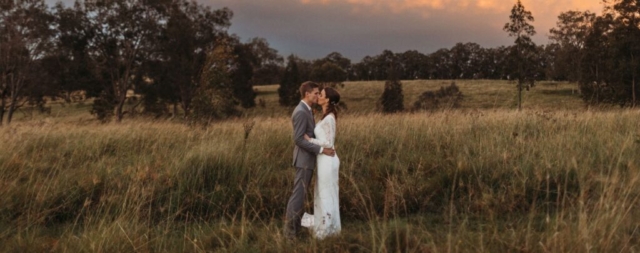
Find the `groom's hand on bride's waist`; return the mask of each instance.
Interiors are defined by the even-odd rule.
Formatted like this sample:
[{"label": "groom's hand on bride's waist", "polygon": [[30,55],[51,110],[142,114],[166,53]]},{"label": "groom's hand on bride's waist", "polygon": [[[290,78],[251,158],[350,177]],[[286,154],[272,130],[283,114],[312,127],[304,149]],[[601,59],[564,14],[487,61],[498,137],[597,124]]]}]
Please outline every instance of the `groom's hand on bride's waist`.
[{"label": "groom's hand on bride's waist", "polygon": [[322,150],[322,154],[329,156],[335,156],[335,150],[330,148],[325,148]]}]

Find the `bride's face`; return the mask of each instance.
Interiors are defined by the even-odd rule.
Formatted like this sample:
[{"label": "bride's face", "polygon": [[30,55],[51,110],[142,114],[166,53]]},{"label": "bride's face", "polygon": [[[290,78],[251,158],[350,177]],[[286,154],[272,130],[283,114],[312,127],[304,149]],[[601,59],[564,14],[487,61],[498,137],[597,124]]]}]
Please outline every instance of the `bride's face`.
[{"label": "bride's face", "polygon": [[326,93],[324,89],[323,89],[320,94],[320,95],[318,99],[318,105],[323,106],[328,103],[328,99],[329,100],[326,96]]}]

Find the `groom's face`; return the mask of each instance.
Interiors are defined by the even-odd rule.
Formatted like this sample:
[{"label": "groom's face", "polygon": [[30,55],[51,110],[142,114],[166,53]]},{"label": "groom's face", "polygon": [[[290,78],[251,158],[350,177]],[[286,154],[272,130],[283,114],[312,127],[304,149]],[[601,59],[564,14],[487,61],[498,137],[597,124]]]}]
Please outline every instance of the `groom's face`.
[{"label": "groom's face", "polygon": [[309,101],[313,104],[317,104],[318,102],[319,93],[319,89],[317,88],[313,88],[311,92],[307,94]]}]

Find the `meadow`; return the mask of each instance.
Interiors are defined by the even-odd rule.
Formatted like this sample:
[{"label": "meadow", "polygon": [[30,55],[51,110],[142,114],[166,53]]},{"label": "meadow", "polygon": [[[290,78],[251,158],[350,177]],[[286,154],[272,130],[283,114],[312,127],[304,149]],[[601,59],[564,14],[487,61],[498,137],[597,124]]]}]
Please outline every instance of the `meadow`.
[{"label": "meadow", "polygon": [[[505,81],[456,81],[464,96],[461,109],[388,115],[377,113],[375,104],[385,82],[347,82],[340,91],[348,108],[339,115],[336,148],[340,161],[340,194],[342,234],[319,242],[305,232],[295,244],[287,243],[282,234],[283,217],[293,178],[290,109],[277,106],[277,85],[257,87],[260,106],[246,111],[243,117],[214,123],[206,128],[189,126],[176,119],[127,118],[122,124],[101,124],[88,113],[88,104],[51,104],[51,114],[43,115],[23,110],[11,125],[0,128],[0,252],[442,252],[640,252],[640,174],[638,156],[640,152],[640,110],[613,108],[588,108],[581,102],[575,83],[541,83],[523,95],[523,111],[517,111],[515,84]],[[409,108],[421,92],[449,85],[452,81],[404,81],[405,107]]]}]

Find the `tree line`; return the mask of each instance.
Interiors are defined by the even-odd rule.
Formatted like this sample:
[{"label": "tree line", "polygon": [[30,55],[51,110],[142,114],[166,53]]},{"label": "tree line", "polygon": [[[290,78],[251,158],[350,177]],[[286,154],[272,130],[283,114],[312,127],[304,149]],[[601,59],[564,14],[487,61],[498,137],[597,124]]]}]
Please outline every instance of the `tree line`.
[{"label": "tree line", "polygon": [[[26,105],[47,111],[46,99],[70,102],[93,97],[92,112],[98,119],[121,121],[126,114],[143,113],[160,117],[169,116],[208,121],[237,114],[239,107],[256,107],[254,85],[279,84],[280,103],[286,107],[297,102],[294,86],[307,79],[333,86],[350,81],[433,79],[516,79],[518,92],[531,88],[536,80],[570,81],[579,83],[582,96],[587,104],[608,103],[635,107],[640,53],[640,6],[633,0],[603,0],[604,11],[600,16],[587,11],[569,11],[559,14],[556,27],[550,29],[549,44],[537,45],[529,38],[536,33],[531,24],[533,17],[518,0],[504,29],[515,41],[513,45],[486,49],[475,43],[461,43],[426,54],[413,50],[397,53],[385,49],[380,55],[366,56],[356,64],[336,51],[320,59],[308,60],[291,55],[285,59],[262,38],[255,38],[244,41],[228,32],[233,14],[229,8],[214,9],[189,0],[80,0],[68,8],[60,3],[50,8],[43,0],[9,0],[0,2],[0,122],[10,123],[15,111]],[[125,102],[132,105],[125,111]]]},{"label": "tree line", "polygon": [[112,118],[119,122],[128,113],[134,113],[139,110],[123,110],[125,103],[133,103],[133,108],[142,107],[144,112],[153,115],[182,115],[187,118],[196,110],[203,108],[202,102],[219,103],[219,96],[232,97],[227,107],[216,105],[213,111],[197,112],[201,115],[219,116],[234,113],[233,107],[238,105],[246,108],[255,106],[253,84],[277,83],[283,60],[264,38],[254,38],[244,42],[227,32],[233,12],[226,8],[215,10],[193,1],[183,0],[93,0],[77,1],[72,7],[65,7],[61,2],[50,8],[43,0],[9,0],[0,2],[0,122],[10,123],[16,110],[26,105],[46,109],[45,99],[61,99],[67,102],[94,97],[91,113],[104,120]]}]

